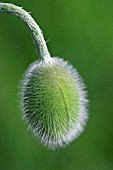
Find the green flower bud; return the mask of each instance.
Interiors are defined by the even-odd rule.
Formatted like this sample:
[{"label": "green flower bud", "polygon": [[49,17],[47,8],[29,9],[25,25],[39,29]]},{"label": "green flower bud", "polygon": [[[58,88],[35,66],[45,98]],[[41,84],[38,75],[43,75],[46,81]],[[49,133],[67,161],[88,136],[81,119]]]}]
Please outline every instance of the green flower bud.
[{"label": "green flower bud", "polygon": [[59,58],[53,57],[55,58],[50,58],[44,62],[34,62],[28,69],[25,74],[24,78],[22,82],[22,106],[24,117],[30,125],[34,133],[38,138],[40,142],[52,149],[57,148],[63,146],[71,141],[76,137],[77,137],[82,130],[86,120],[87,116],[85,107],[86,101],[85,97],[84,86],[81,81],[80,77],[75,69],[65,61]]}]

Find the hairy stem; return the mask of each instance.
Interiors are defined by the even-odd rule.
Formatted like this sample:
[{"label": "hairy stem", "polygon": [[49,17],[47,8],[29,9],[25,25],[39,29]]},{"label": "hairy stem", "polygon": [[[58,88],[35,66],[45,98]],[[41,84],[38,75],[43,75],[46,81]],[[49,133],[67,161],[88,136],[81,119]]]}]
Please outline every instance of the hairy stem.
[{"label": "hairy stem", "polygon": [[40,61],[41,60],[45,60],[46,57],[46,60],[49,56],[50,58],[50,55],[47,48],[46,43],[45,41],[41,30],[37,24],[28,12],[27,12],[20,7],[16,6],[12,4],[6,3],[0,3],[0,12],[6,13],[10,13],[16,16],[22,20],[29,29],[32,34],[38,53]]}]

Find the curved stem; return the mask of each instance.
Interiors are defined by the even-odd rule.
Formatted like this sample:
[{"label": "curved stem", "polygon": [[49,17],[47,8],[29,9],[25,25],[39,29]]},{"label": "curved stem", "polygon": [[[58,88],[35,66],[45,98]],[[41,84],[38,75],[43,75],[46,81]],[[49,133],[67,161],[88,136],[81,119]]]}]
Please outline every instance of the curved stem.
[{"label": "curved stem", "polygon": [[16,6],[12,4],[6,3],[0,3],[0,12],[6,13],[10,13],[16,16],[22,20],[26,25],[29,29],[32,34],[35,44],[36,45],[39,57],[40,60],[44,60],[46,57],[46,60],[49,56],[50,58],[50,55],[47,48],[46,43],[45,41],[41,30],[37,24],[28,12],[27,12],[20,7]]}]

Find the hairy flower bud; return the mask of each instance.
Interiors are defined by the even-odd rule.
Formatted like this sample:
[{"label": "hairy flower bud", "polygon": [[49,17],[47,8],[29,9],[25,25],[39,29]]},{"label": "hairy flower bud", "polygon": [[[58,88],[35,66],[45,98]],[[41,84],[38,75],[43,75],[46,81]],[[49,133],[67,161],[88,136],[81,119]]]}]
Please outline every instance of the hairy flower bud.
[{"label": "hairy flower bud", "polygon": [[22,106],[24,117],[30,125],[35,135],[39,138],[40,142],[52,149],[57,148],[69,143],[71,141],[82,131],[87,117],[85,106],[86,102],[84,89],[84,85],[81,81],[80,77],[75,69],[65,61],[59,58],[54,57],[45,62],[34,62],[28,69],[25,74],[24,78],[22,82]]}]

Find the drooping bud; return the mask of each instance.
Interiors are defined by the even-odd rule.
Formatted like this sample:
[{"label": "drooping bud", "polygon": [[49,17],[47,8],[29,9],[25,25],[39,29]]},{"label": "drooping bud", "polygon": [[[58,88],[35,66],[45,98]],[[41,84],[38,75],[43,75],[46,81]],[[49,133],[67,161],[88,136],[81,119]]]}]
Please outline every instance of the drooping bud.
[{"label": "drooping bud", "polygon": [[67,62],[62,59],[55,57],[51,58],[48,50],[41,30],[29,13],[28,13],[20,7],[7,3],[0,3],[0,12],[5,13],[10,13],[20,18],[25,24],[29,29],[32,35],[38,51],[39,60],[30,65],[30,66],[25,73],[24,77],[21,83],[21,91],[20,95],[21,99],[21,105],[23,116],[29,124],[34,133],[43,144],[49,148],[53,149],[58,148],[64,146],[70,142],[75,138],[83,131],[87,118],[87,113],[86,106],[87,102],[86,97],[86,93],[84,90],[84,84],[76,70]]}]

